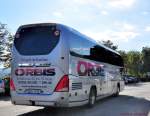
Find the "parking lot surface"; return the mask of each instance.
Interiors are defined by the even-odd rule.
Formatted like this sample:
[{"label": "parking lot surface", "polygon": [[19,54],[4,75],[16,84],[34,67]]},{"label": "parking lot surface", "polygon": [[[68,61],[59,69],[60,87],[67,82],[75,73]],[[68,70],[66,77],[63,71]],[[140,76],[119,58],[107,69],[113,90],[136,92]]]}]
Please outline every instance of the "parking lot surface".
[{"label": "parking lot surface", "polygon": [[133,84],[126,86],[124,91],[120,93],[121,94],[117,97],[109,97],[98,101],[93,108],[87,108],[86,106],[70,108],[49,108],[30,106],[18,106],[12,105],[10,101],[10,97],[2,96],[1,94],[0,99],[0,116],[45,116],[150,116],[150,83],[136,83],[138,84]]}]

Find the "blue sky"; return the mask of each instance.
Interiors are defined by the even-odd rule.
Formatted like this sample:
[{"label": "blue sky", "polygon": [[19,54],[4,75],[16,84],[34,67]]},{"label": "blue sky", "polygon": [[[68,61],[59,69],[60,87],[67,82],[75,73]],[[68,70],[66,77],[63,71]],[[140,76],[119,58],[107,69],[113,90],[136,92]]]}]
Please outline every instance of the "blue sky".
[{"label": "blue sky", "polygon": [[99,41],[104,40],[110,40],[114,42],[114,44],[118,45],[119,49],[127,51],[132,50],[136,50],[140,51],[143,47],[147,46],[150,47],[150,0],[5,0],[1,0],[0,11],[0,22],[6,24],[11,32],[14,33],[18,27],[23,24],[43,22],[55,22],[65,24],[72,27],[85,34]]}]

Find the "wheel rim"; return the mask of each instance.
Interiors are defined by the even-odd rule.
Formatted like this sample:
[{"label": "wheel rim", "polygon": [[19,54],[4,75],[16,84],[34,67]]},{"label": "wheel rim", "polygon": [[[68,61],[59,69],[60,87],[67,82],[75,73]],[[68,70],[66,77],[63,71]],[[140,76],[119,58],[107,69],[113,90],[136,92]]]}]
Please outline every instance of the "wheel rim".
[{"label": "wheel rim", "polygon": [[90,103],[93,105],[95,102],[95,98],[96,100],[95,95],[93,91],[92,94],[90,97]]},{"label": "wheel rim", "polygon": [[119,87],[118,87],[117,91],[119,94],[120,90]]},{"label": "wheel rim", "polygon": [[118,86],[117,89],[116,95],[119,95],[120,90]]}]

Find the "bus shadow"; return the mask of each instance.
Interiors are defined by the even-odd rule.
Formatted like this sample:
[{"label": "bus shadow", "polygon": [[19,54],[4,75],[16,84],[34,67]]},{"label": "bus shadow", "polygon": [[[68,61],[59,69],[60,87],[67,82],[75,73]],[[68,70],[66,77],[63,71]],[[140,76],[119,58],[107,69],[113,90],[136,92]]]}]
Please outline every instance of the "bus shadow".
[{"label": "bus shadow", "polygon": [[129,87],[138,87],[148,84],[146,83],[140,82],[138,83],[130,83],[125,86]]},{"label": "bus shadow", "polygon": [[134,115],[147,116],[150,111],[150,101],[143,98],[139,98],[131,96],[121,95],[120,96],[115,98],[116,97],[109,97],[98,101],[93,108],[89,108],[86,106],[79,107],[67,108],[45,108],[33,111],[24,114],[18,115],[21,116],[101,116],[99,115],[104,116],[130,116],[131,114]]},{"label": "bus shadow", "polygon": [[10,96],[2,94],[0,94],[0,101],[10,101]]}]

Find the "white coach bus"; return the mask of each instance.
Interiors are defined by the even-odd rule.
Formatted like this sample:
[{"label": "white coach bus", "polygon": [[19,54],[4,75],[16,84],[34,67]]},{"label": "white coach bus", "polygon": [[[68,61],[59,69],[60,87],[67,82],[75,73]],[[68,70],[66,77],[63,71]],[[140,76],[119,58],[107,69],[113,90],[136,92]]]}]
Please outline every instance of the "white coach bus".
[{"label": "white coach bus", "polygon": [[117,96],[124,87],[124,83],[121,78],[121,74],[123,66],[123,61],[121,57],[117,52],[110,49],[96,42],[90,38],[82,34],[71,28],[64,25],[51,23],[43,23],[39,24],[32,24],[20,26],[16,33],[14,40],[12,51],[12,66],[10,83],[11,95],[11,99],[13,104],[18,105],[47,106],[60,107],[65,107],[80,106],[85,104],[89,104],[89,106],[93,106],[96,100],[103,98],[107,96],[113,95]]}]

